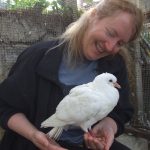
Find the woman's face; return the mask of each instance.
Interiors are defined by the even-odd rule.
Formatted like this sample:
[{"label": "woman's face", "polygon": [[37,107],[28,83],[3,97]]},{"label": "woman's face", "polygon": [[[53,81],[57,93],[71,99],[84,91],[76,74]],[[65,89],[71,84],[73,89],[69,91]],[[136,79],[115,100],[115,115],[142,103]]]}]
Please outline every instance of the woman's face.
[{"label": "woman's face", "polygon": [[104,18],[100,20],[94,14],[93,18],[91,18],[88,28],[85,33],[84,35],[83,42],[83,53],[86,59],[91,60],[96,60],[108,55],[113,54],[117,54],[115,53],[119,52],[121,46],[129,41],[132,35],[133,31],[133,24],[132,17],[130,14],[123,12],[122,12],[115,15]]}]

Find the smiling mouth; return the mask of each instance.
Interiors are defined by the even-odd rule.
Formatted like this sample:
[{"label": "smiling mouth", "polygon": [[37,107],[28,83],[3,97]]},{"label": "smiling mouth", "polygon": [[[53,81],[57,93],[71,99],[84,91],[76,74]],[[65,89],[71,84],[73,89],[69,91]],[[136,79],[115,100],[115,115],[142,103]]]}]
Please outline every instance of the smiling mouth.
[{"label": "smiling mouth", "polygon": [[99,42],[96,42],[95,45],[98,52],[103,53],[104,51],[104,50]]}]

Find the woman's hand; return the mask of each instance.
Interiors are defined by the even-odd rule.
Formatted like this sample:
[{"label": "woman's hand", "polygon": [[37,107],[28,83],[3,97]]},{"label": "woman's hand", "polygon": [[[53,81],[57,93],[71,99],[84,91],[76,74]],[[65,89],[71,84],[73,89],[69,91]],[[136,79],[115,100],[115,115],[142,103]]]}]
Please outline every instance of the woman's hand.
[{"label": "woman's hand", "polygon": [[35,145],[41,150],[67,150],[63,148],[53,140],[47,137],[45,133],[44,135],[44,133],[40,131],[35,131],[37,132],[33,133],[32,140],[31,140],[34,144]]},{"label": "woman's hand", "polygon": [[23,113],[17,113],[10,117],[10,119],[8,121],[8,126],[9,128],[17,133],[22,136],[29,140],[36,146],[41,150],[67,150],[63,148],[62,148],[53,140],[50,139],[46,136],[47,135],[37,129],[26,117]]},{"label": "woman's hand", "polygon": [[86,133],[84,136],[85,143],[88,149],[89,148],[95,150],[109,150],[114,140],[115,133],[117,132],[117,126],[114,120],[109,117],[106,117],[94,126],[91,132],[92,132],[92,136],[90,133]]}]

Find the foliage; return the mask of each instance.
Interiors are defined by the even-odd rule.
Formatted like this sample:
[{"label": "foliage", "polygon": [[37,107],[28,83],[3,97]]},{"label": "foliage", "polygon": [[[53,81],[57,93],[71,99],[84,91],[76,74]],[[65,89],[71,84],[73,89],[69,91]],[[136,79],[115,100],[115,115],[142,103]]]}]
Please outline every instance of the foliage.
[{"label": "foliage", "polygon": [[92,0],[84,0],[85,3],[92,3],[94,1]]},{"label": "foliage", "polygon": [[68,15],[66,14],[68,13],[73,13],[73,11],[71,7],[66,5],[67,4],[63,1],[65,0],[54,0],[50,3],[51,11],[54,12],[64,14]]},{"label": "foliage", "polygon": [[10,9],[21,9],[32,8],[36,7],[37,9],[37,7],[40,8],[44,8],[48,7],[49,3],[47,0],[12,0],[14,1],[10,1],[9,8]]},{"label": "foliage", "polygon": [[63,1],[65,0],[51,0],[51,2],[50,2],[47,0],[12,0],[14,1],[10,1],[9,5],[9,9],[14,10],[18,9],[22,9],[35,8],[43,13],[55,12],[58,13],[67,15],[67,13],[73,13],[73,11],[71,7],[66,5],[67,4]]}]

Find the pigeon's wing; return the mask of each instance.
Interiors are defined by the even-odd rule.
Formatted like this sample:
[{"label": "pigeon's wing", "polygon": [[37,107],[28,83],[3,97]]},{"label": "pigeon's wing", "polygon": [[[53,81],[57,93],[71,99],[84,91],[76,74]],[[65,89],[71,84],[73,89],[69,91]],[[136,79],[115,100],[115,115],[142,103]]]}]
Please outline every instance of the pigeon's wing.
[{"label": "pigeon's wing", "polygon": [[[55,115],[56,113],[57,118],[58,118],[61,120],[65,121],[69,124],[77,124],[81,122],[83,122],[96,115],[99,111],[101,104],[100,97],[101,96],[90,89],[83,88],[82,89],[78,89],[77,92],[80,95],[74,95],[76,96],[69,95],[64,98],[59,104],[57,107],[56,111]],[[86,89],[86,91],[84,90]]]},{"label": "pigeon's wing", "polygon": [[85,84],[79,85],[75,87],[70,90],[69,95],[80,95],[86,91],[89,90],[91,90],[92,85],[90,81],[89,83]]}]

